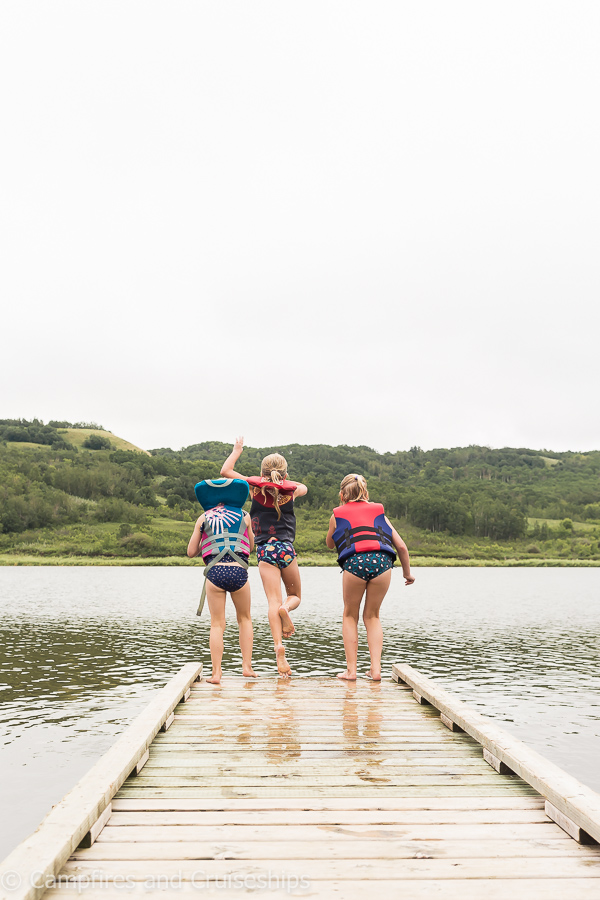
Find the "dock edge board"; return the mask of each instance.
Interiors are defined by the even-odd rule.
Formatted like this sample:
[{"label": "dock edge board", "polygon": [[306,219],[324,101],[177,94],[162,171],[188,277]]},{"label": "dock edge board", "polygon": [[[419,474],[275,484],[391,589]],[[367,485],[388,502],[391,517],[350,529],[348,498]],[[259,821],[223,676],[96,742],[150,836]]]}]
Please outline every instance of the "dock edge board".
[{"label": "dock edge board", "polygon": [[128,777],[142,761],[156,734],[172,715],[175,707],[184,699],[192,684],[202,674],[202,663],[191,662],[184,665],[125,730],[115,743],[48,814],[33,833],[14,849],[0,864],[0,885],[7,884],[16,872],[21,885],[0,895],[15,900],[36,900],[44,894],[52,880],[60,871],[70,856],[86,838],[100,823],[114,796]]},{"label": "dock edge board", "polygon": [[[391,669],[394,680],[408,685],[414,693],[438,710],[447,727],[453,726],[471,736],[482,746],[485,758],[498,770],[503,772],[512,771],[532,787],[574,826],[581,830],[582,842],[588,842],[590,838],[600,843],[600,795],[580,782],[517,738],[511,735],[410,665],[394,664]],[[573,827],[568,833],[574,837]]]}]

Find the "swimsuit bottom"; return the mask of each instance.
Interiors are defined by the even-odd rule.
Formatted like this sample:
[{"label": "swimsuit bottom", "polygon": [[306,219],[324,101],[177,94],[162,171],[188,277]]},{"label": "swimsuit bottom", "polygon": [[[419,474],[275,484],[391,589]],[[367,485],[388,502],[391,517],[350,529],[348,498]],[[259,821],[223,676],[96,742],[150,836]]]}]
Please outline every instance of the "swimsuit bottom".
[{"label": "swimsuit bottom", "polygon": [[248,571],[239,565],[225,565],[215,564],[206,574],[206,578],[216,587],[226,592],[233,593],[244,587],[248,580]]},{"label": "swimsuit bottom", "polygon": [[269,543],[257,545],[256,549],[258,562],[265,562],[280,569],[284,569],[291,564],[296,557],[296,552],[291,542],[287,541],[270,541]]},{"label": "swimsuit bottom", "polygon": [[356,553],[346,559],[342,565],[343,570],[349,572],[365,581],[370,581],[393,567],[394,563],[394,557],[387,553],[382,551],[368,552]]}]

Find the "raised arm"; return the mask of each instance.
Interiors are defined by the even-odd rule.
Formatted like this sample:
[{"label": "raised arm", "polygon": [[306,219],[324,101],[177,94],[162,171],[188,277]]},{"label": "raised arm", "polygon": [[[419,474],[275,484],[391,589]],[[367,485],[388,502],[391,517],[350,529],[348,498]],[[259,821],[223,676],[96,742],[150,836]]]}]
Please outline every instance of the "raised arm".
[{"label": "raised arm", "polygon": [[293,495],[293,499],[303,496],[307,494],[308,490],[307,486],[301,483],[296,483],[296,488]]},{"label": "raised arm", "polygon": [[202,530],[202,526],[205,520],[205,516],[203,513],[198,519],[191,537],[188,544],[187,552],[187,556],[191,558],[198,556],[200,549]]},{"label": "raised arm", "polygon": [[224,477],[241,479],[247,481],[247,477],[235,471],[233,467],[241,455],[243,448],[243,436],[237,437],[232,451],[227,459],[222,466],[220,474]]},{"label": "raised arm", "polygon": [[329,524],[329,528],[325,540],[326,544],[329,549],[335,549],[335,544],[333,540],[333,535],[335,528],[336,522],[335,517],[336,516],[332,515]]},{"label": "raised arm", "polygon": [[408,586],[414,583],[415,577],[411,575],[409,554],[408,549],[405,543],[386,516],[386,521],[392,530],[392,542],[398,554],[402,566],[403,574],[405,578],[405,584]]}]

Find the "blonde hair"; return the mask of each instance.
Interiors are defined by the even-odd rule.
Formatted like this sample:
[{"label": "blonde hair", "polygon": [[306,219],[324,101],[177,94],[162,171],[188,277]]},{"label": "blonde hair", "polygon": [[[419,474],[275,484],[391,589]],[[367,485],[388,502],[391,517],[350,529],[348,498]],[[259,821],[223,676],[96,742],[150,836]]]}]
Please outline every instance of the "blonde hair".
[{"label": "blonde hair", "polygon": [[368,500],[368,496],[367,483],[364,476],[352,473],[346,476],[342,481],[340,487],[340,491],[343,503],[365,500]]},{"label": "blonde hair", "polygon": [[[274,453],[267,456],[262,460],[261,467],[261,476],[273,484],[277,484],[282,483],[287,474],[287,463],[285,459],[281,454]],[[278,520],[281,518],[279,502],[279,491],[275,488],[269,488],[261,487],[261,493],[266,501],[266,492],[272,497]]]}]

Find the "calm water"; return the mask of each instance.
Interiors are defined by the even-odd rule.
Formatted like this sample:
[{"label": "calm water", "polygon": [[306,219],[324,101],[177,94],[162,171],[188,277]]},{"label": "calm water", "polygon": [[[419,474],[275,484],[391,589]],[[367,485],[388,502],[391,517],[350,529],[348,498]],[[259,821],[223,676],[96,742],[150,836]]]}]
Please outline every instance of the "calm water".
[{"label": "calm water", "polygon": [[[12,814],[0,820],[0,859],[19,842],[107,748],[158,688],[186,662],[197,658],[209,665],[207,612],[198,620],[195,610],[203,579],[199,569],[149,568],[48,568],[0,568],[0,791]],[[600,569],[417,569],[417,584],[406,589],[397,570],[382,612],[385,634],[384,665],[406,661],[441,682],[591,787],[600,791],[600,674],[598,666],[600,643]],[[295,616],[297,633],[288,645],[290,663],[298,676],[334,674],[345,666],[341,636],[341,579],[337,568],[303,570],[304,601]],[[274,672],[265,601],[256,568],[250,574],[254,594],[255,667],[261,674]],[[226,639],[225,673],[241,671],[233,607]],[[360,672],[368,668],[364,630],[361,625]]]}]

